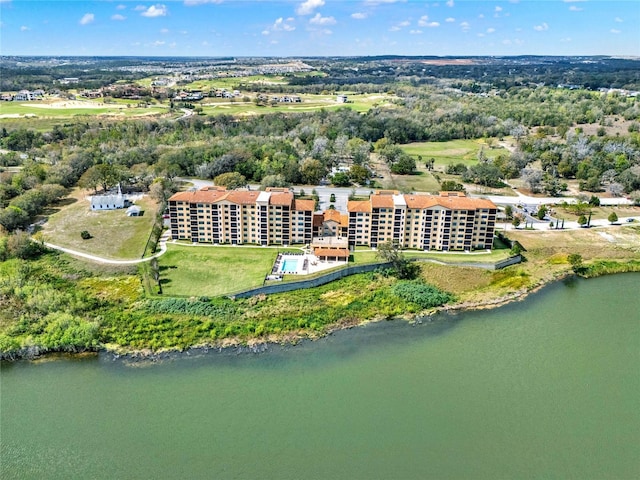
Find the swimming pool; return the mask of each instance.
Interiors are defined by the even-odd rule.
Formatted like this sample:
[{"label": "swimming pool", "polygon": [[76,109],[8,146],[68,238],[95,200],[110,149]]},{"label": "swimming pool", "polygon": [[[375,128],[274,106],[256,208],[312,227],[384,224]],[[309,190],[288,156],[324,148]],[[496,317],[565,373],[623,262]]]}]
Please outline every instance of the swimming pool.
[{"label": "swimming pool", "polygon": [[283,273],[289,273],[296,272],[298,267],[298,259],[294,259],[288,258],[283,260],[281,265],[280,272]]}]

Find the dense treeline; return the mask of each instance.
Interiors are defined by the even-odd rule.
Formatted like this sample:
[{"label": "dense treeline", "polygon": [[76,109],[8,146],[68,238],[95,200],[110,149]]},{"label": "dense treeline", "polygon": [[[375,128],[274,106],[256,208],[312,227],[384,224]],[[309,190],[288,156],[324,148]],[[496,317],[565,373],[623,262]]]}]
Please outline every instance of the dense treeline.
[{"label": "dense treeline", "polygon": [[[89,122],[57,125],[45,133],[25,128],[0,130],[0,145],[11,151],[0,156],[0,165],[22,165],[20,172],[0,172],[0,225],[8,231],[24,228],[44,207],[64,195],[64,189],[77,185],[92,190],[108,190],[116,185],[153,193],[160,201],[172,190],[171,179],[182,175],[269,186],[319,183],[334,167],[348,160],[352,171],[333,176],[334,185],[365,184],[371,173],[367,167],[372,151],[386,161],[395,174],[411,174],[416,170],[415,159],[403,154],[400,145],[415,142],[484,138],[490,143],[509,135],[517,140],[518,150],[491,160],[483,157],[477,166],[449,171],[460,176],[463,181],[498,187],[506,179],[522,177],[532,190],[559,196],[567,179],[579,179],[582,190],[595,192],[607,189],[614,195],[633,194],[640,189],[640,105],[636,98],[587,91],[540,87],[512,88],[489,95],[434,85],[415,87],[403,82],[384,86],[392,95],[381,95],[381,104],[362,114],[345,107],[337,110],[302,113],[274,113],[244,117],[224,116],[194,116],[180,120],[162,119]],[[630,121],[626,134],[608,138],[604,128],[617,118]],[[597,135],[589,137],[572,128],[576,123],[597,124],[602,128]],[[233,178],[223,175],[237,173]]]}]

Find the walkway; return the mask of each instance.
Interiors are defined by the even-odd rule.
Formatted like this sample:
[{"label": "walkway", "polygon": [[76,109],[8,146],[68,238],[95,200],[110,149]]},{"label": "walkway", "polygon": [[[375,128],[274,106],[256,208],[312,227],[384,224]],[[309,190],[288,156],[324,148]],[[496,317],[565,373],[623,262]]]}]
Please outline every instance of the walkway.
[{"label": "walkway", "polygon": [[130,260],[121,260],[109,259],[71,249],[46,242],[43,243],[46,247],[66,253],[75,256],[100,263],[119,265],[131,265],[150,261],[153,258],[157,258],[164,254],[167,250],[166,243],[169,236],[169,232],[165,232],[160,238],[158,243],[160,251],[151,256],[143,258]]}]

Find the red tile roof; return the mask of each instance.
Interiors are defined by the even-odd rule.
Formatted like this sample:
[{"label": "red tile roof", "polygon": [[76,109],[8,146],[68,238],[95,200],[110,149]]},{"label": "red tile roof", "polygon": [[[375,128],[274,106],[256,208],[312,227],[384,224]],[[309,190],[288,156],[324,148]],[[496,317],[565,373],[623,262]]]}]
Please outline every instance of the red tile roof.
[{"label": "red tile roof", "polygon": [[341,213],[337,210],[331,209],[327,210],[323,212],[324,217],[324,221],[333,221],[339,223],[340,223],[340,219]]},{"label": "red tile roof", "polygon": [[368,200],[364,200],[360,201],[358,200],[356,201],[348,201],[347,208],[348,212],[372,212],[371,206],[371,202]]},{"label": "red tile roof", "polygon": [[313,212],[315,209],[315,201],[313,200],[295,199],[294,206],[294,210],[299,211],[309,211]]},{"label": "red tile roof", "polygon": [[293,193],[289,192],[274,192],[271,196],[269,202],[270,205],[283,206],[292,206],[293,201],[294,197]]},{"label": "red tile roof", "polygon": [[348,258],[350,254],[347,249],[342,249],[320,248],[316,248],[314,251],[314,255],[317,257],[331,257]]}]

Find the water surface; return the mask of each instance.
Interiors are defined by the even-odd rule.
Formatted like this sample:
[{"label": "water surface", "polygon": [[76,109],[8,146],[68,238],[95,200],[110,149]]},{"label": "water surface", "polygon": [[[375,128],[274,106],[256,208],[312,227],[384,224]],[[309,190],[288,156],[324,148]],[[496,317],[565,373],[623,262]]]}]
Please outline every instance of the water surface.
[{"label": "water surface", "polygon": [[554,284],[523,301],[495,310],[441,316],[415,327],[403,322],[384,322],[337,333],[321,340],[287,348],[273,347],[261,354],[212,354],[130,365],[104,354],[97,358],[3,365],[0,386],[0,476],[4,479],[55,478],[140,479],[211,478],[312,479],[513,479],[517,478],[640,479],[640,299],[637,294],[640,274],[628,274]]}]

